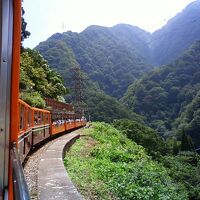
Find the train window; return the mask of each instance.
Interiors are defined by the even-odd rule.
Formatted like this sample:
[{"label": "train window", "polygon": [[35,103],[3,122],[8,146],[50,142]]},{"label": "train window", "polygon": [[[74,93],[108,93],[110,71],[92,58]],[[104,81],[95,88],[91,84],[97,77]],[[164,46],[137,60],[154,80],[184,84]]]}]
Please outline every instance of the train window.
[{"label": "train window", "polygon": [[34,111],[34,124],[37,125],[38,123],[38,112],[36,111]]},{"label": "train window", "polygon": [[49,113],[46,113],[46,122],[44,123],[49,124]]},{"label": "train window", "polygon": [[42,124],[43,122],[43,113],[41,112],[39,112],[39,124]]},{"label": "train window", "polygon": [[43,123],[45,123],[48,116],[48,113],[43,113]]},{"label": "train window", "polygon": [[43,112],[41,111],[34,111],[34,124],[36,125],[40,125],[44,123],[44,119]]},{"label": "train window", "polygon": [[53,122],[56,122],[58,120],[58,116],[55,112],[52,116]]},{"label": "train window", "polygon": [[26,110],[28,111],[27,116],[27,127],[30,128],[31,127],[32,117],[32,111],[30,107]]},{"label": "train window", "polygon": [[23,130],[25,127],[24,119],[25,109],[24,105],[20,104],[20,130]]}]

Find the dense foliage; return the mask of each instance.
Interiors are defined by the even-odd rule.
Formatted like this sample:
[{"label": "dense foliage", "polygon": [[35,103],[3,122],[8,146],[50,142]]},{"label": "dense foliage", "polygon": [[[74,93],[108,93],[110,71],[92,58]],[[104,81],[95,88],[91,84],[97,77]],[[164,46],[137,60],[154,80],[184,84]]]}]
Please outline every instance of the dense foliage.
[{"label": "dense foliage", "polygon": [[[200,128],[200,91],[198,91],[198,92],[191,102],[185,106],[184,110],[182,111],[180,115],[176,120],[175,124],[175,128],[178,130],[178,134],[185,133],[183,134],[189,135],[191,136],[196,144],[197,149],[200,145],[200,136],[199,132]],[[188,146],[188,144],[186,148],[185,146],[185,150]],[[193,148],[192,146],[191,148]]]},{"label": "dense foliage", "polygon": [[90,98],[88,98],[87,103],[87,104],[89,108],[89,113],[90,113],[92,118],[90,119],[93,121],[98,121],[111,122],[115,119],[120,119],[127,118],[131,119],[133,117],[133,113],[130,112],[124,105],[119,102],[114,98],[109,96],[102,92],[98,91],[91,91],[90,93],[89,91]]},{"label": "dense foliage", "polygon": [[170,152],[171,149],[168,149],[167,144],[159,135],[156,131],[147,126],[143,123],[141,123],[142,121],[121,120],[120,120],[117,120],[113,122],[113,126],[124,133],[128,138],[134,141],[138,144],[143,146],[147,151],[147,153],[153,157],[153,158],[157,158]]},{"label": "dense foliage", "polygon": [[144,148],[138,145],[134,142],[126,138],[127,137],[108,124],[100,123],[93,124],[94,128],[89,134],[76,144],[75,144],[67,155],[64,162],[69,173],[72,179],[80,190],[85,194],[88,199],[122,199],[126,200],[139,199],[143,200],[146,199],[162,199],[177,200],[179,199],[184,200],[188,199],[188,192],[182,183],[174,182],[165,168],[160,164],[151,160],[149,156],[145,153]]},{"label": "dense foliage", "polygon": [[189,200],[199,200],[200,198],[200,156],[197,154],[193,152],[180,152],[178,155],[174,156],[170,155],[166,156],[163,157],[161,161],[164,166],[167,170],[169,174],[174,180],[176,182],[184,185],[187,191]]},{"label": "dense foliage", "polygon": [[196,145],[200,145],[199,134],[200,113],[199,110],[199,94],[197,94],[200,89],[200,41],[198,41],[182,56],[172,64],[162,67],[151,72],[130,86],[123,100],[124,103],[130,107],[133,111],[146,117],[146,121],[151,127],[156,129],[161,135],[169,136],[173,129],[178,130],[180,136],[185,132],[193,138]]},{"label": "dense foliage", "polygon": [[[119,120],[114,122],[114,126],[119,130],[123,132],[129,138],[144,147],[149,155],[155,160],[156,160],[162,164],[166,167],[169,174],[174,180],[174,181],[184,185],[187,191],[188,195],[188,199],[195,200],[200,199],[200,156],[196,153],[187,151],[183,151],[182,147],[185,145],[185,141],[177,141],[176,138],[168,140],[162,140],[160,136],[154,131],[150,128],[143,124],[134,121],[126,120]],[[188,148],[188,143],[185,147]]]},{"label": "dense foliage", "polygon": [[49,68],[47,61],[36,51],[28,49],[25,49],[22,54],[21,52],[20,74],[20,98],[21,98],[28,103],[33,106],[39,107],[43,107],[45,106],[44,97],[57,98],[62,95],[66,94],[67,90],[63,84],[63,81],[60,75],[55,71]]},{"label": "dense foliage", "polygon": [[100,89],[104,91],[105,93],[118,99],[122,97],[128,86],[146,72],[152,69],[152,66],[167,63],[175,59],[180,55],[193,43],[198,39],[200,39],[200,14],[199,10],[200,6],[200,0],[197,0],[187,7],[173,18],[161,29],[151,34],[145,31],[133,26],[125,24],[119,24],[111,28],[98,26],[90,26],[82,32],[78,34],[70,31],[61,34],[59,33],[53,35],[46,41],[42,42],[36,47],[53,68],[57,69],[64,77],[66,79],[65,75],[68,69],[76,65],[80,65],[83,72],[88,73],[89,78],[99,84]]},{"label": "dense foliage", "polygon": [[150,34],[136,27],[129,25],[121,24],[111,28],[96,26],[91,26],[79,34],[69,31],[62,34],[57,33],[52,36],[46,41],[40,43],[36,48],[48,61],[51,66],[57,69],[60,73],[65,74],[66,70],[75,65],[79,64],[83,72],[87,73],[90,79],[99,84],[100,89],[104,91],[108,94],[117,98],[121,97],[131,83],[152,67],[146,64],[150,58],[150,54],[146,43],[149,41]]},{"label": "dense foliage", "polygon": [[[98,86],[88,79],[87,75],[81,72],[82,99],[86,106],[85,108],[87,119],[89,119],[89,114],[90,116],[90,120],[94,121],[98,121],[111,122],[116,119],[131,119],[135,118],[139,120],[140,120],[141,117],[131,111],[125,106],[123,104],[113,97],[111,97],[101,90],[100,90]],[[65,84],[69,86],[71,82],[71,88],[70,93],[65,97],[68,99],[72,101],[73,103],[74,95],[74,83],[73,76],[69,76],[67,80],[66,79]]]}]

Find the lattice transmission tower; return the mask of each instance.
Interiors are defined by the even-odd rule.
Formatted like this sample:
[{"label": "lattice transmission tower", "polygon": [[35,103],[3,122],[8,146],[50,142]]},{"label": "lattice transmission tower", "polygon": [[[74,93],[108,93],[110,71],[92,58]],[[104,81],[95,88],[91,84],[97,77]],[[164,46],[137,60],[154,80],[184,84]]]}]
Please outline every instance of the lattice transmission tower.
[{"label": "lattice transmission tower", "polygon": [[83,76],[81,74],[80,67],[76,66],[75,67],[71,67],[70,69],[72,73],[73,81],[73,90],[74,102],[75,112],[81,116],[84,116],[87,109],[87,106],[85,102],[84,88],[85,90],[84,80]]}]

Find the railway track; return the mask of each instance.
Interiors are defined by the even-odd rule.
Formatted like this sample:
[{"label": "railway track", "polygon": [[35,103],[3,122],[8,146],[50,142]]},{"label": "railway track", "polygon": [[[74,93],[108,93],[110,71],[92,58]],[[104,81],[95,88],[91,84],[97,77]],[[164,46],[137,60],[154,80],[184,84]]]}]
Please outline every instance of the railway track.
[{"label": "railway track", "polygon": [[[62,137],[64,137],[67,135],[64,135],[54,139],[43,145],[38,147],[33,153],[28,156],[24,166],[24,173],[25,177],[28,187],[31,199],[34,200],[39,200],[39,196],[38,194],[39,188],[38,190],[39,169],[39,165],[40,161],[45,154],[49,147],[55,143],[62,139]],[[82,128],[77,130],[70,132],[69,135],[72,133],[75,134],[82,134]],[[65,199],[64,197],[63,199]],[[41,200],[43,200],[42,198]],[[67,175],[67,172],[66,173]]]}]

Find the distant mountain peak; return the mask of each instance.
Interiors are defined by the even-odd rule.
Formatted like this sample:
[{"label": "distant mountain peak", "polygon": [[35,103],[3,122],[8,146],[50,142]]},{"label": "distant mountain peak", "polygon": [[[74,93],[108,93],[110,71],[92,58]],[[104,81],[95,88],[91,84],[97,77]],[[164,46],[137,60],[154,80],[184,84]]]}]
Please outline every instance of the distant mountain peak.
[{"label": "distant mountain peak", "polygon": [[126,28],[137,29],[141,29],[137,26],[136,26],[124,23],[121,23],[117,24],[110,28]]},{"label": "distant mountain peak", "polygon": [[200,8],[200,0],[195,0],[197,1],[192,2],[188,5],[186,7],[184,10],[187,9],[192,9],[190,8],[195,9],[196,9]]},{"label": "distant mountain peak", "polygon": [[91,25],[89,26],[80,33],[93,30],[99,30],[106,29],[109,27],[97,25]]},{"label": "distant mountain peak", "polygon": [[200,38],[200,0],[198,0],[191,3],[179,13],[174,17],[167,22],[167,24],[160,29],[156,31],[152,34],[151,48],[153,49],[154,61],[155,59],[158,65],[165,64],[166,64],[172,61],[183,53],[183,51],[187,49],[190,45]]}]

